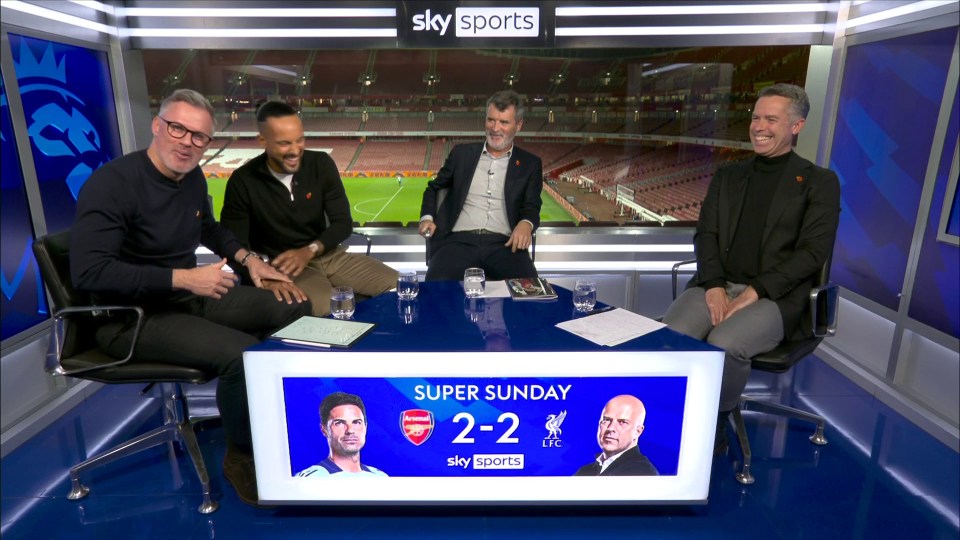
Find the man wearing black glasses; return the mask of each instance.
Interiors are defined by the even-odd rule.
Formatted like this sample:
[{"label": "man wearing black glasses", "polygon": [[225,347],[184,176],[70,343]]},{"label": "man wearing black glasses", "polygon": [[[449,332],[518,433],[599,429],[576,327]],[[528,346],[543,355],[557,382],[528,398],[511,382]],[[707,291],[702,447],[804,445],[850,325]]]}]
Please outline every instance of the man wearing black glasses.
[{"label": "man wearing black glasses", "polygon": [[[243,501],[254,506],[258,502],[242,354],[268,334],[310,312],[310,302],[278,301],[270,291],[260,288],[264,280],[290,280],[247,250],[228,230],[215,221],[210,207],[205,177],[198,164],[214,133],[214,111],[207,98],[192,90],[179,89],[165,99],[152,123],[153,139],[148,149],[117,158],[92,173],[79,193],[76,219],[71,233],[70,262],[73,287],[91,294],[97,305],[139,305],[145,313],[132,362],[178,362],[218,376],[217,402],[228,444],[224,465],[225,475]],[[99,347],[121,358],[135,337],[132,323],[106,316],[95,334]],[[225,266],[229,258],[246,268],[257,287],[238,286],[236,276]],[[195,252],[200,243],[222,257],[218,263],[198,267]]]}]

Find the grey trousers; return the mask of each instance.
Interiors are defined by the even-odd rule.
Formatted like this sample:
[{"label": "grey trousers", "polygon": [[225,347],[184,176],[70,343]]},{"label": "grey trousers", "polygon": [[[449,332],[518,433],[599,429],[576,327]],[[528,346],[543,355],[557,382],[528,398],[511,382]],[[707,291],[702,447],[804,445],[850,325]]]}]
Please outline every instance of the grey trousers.
[{"label": "grey trousers", "polygon": [[[704,340],[726,352],[721,387],[719,411],[729,411],[736,408],[749,376],[752,356],[774,349],[783,339],[782,317],[776,304],[771,299],[763,298],[738,312],[728,319],[715,326],[712,324],[705,297],[705,288],[693,287],[683,292],[669,307],[663,319],[669,328],[697,339]],[[732,300],[745,289],[747,285],[727,283],[725,290],[728,298]]]},{"label": "grey trousers", "polygon": [[377,259],[364,255],[347,253],[346,246],[338,246],[336,249],[310,261],[301,274],[294,279],[294,283],[301,288],[311,301],[314,316],[324,316],[330,314],[330,301],[332,286],[350,286],[355,293],[371,297],[396,287],[398,272]]}]

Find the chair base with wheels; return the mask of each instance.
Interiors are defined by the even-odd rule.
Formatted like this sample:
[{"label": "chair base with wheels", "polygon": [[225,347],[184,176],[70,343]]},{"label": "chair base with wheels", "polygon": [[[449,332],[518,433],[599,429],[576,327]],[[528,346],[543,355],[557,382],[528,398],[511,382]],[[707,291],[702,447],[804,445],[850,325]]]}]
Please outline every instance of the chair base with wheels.
[{"label": "chair base with wheels", "polygon": [[[751,357],[751,369],[773,373],[787,372],[798,362],[814,352],[824,337],[835,335],[839,300],[839,287],[829,282],[829,258],[819,273],[816,286],[811,289],[809,296],[809,309],[814,336],[803,339],[782,341],[774,350]],[[817,445],[827,445],[827,440],[824,435],[825,419],[821,416],[785,405],[744,394],[736,407],[730,412],[729,421],[735,433],[743,458],[742,467],[735,474],[736,481],[748,485],[756,482],[752,472],[752,452],[743,419],[742,411],[754,411],[806,421],[814,425],[815,430],[808,440]],[[682,266],[695,263],[695,259],[676,263],[672,269],[673,298],[677,298],[679,270]]]},{"label": "chair base with wheels", "polygon": [[[186,407],[182,384],[203,384],[211,380],[215,375],[194,368],[158,362],[131,362],[144,316],[143,310],[137,306],[92,305],[91,299],[71,286],[69,268],[69,231],[41,237],[34,242],[33,249],[41,275],[50,295],[54,309],[50,345],[47,353],[45,370],[52,375],[66,376],[108,384],[147,384],[141,395],[158,384],[163,402],[163,425],[90,458],[70,469],[71,488],[68,499],[75,500],[85,497],[91,490],[80,482],[80,475],[91,468],[103,465],[164,443],[178,442],[189,456],[201,485],[202,501],[197,510],[205,514],[215,511],[220,505],[213,499],[209,476]],[[121,316],[134,328],[129,351],[124,358],[116,359],[97,347],[94,337],[99,322]]]}]

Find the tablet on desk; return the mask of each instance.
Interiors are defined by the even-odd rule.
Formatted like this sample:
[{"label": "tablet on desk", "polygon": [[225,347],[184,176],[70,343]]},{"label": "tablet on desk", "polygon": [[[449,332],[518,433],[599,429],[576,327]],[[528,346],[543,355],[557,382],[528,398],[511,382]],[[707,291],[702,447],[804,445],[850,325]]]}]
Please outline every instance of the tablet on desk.
[{"label": "tablet on desk", "polygon": [[356,321],[331,319],[309,316],[304,316],[271,335],[270,338],[287,343],[324,348],[349,348],[374,328],[377,324]]}]

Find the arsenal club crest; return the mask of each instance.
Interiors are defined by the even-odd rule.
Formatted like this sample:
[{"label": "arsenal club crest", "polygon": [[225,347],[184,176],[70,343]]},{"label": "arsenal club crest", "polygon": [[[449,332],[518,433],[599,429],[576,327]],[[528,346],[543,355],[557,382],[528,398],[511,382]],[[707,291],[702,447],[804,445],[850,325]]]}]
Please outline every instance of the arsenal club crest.
[{"label": "arsenal club crest", "polygon": [[400,425],[403,434],[408,441],[418,446],[424,443],[430,436],[433,432],[435,424],[433,412],[421,409],[412,409],[401,412]]}]

